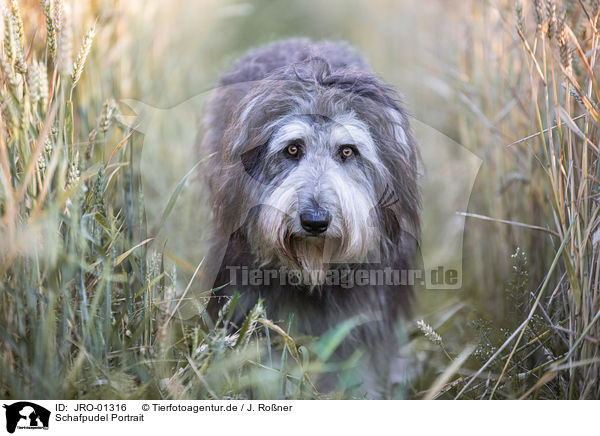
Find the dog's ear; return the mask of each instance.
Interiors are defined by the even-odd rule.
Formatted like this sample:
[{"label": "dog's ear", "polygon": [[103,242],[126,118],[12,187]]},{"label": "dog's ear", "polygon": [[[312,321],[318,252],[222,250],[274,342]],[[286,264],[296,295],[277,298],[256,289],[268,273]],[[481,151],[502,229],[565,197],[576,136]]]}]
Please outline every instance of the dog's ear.
[{"label": "dog's ear", "polygon": [[388,207],[389,211],[395,215],[403,232],[409,233],[418,241],[420,234],[420,196],[418,184],[418,165],[419,155],[417,142],[412,133],[409,123],[408,116],[401,107],[395,105],[384,110],[385,122],[380,124],[376,130],[377,141],[381,147],[380,152],[381,158],[391,175],[389,189],[394,200]]},{"label": "dog's ear", "polygon": [[359,96],[354,103],[360,119],[367,124],[369,131],[378,150],[378,157],[386,170],[373,172],[374,186],[380,190],[378,194],[388,199],[385,209],[388,217],[394,216],[402,231],[397,233],[397,226],[391,226],[392,234],[388,235],[393,240],[400,238],[400,234],[409,233],[417,240],[420,235],[419,215],[420,205],[420,197],[418,185],[418,163],[419,159],[418,144],[411,131],[408,113],[403,109],[400,97],[390,88],[372,76],[367,75],[364,79],[358,79],[361,85],[355,85],[356,91]]},{"label": "dog's ear", "polygon": [[346,93],[351,104],[361,120],[366,123],[378,149],[378,155],[387,172],[385,175],[374,171],[375,185],[383,194],[383,189],[390,189],[398,201],[389,207],[405,232],[409,232],[417,238],[419,234],[419,220],[420,198],[418,186],[418,146],[410,128],[408,113],[404,110],[401,98],[394,90],[372,74],[351,70],[329,75],[323,80],[322,85],[342,90]]},{"label": "dog's ear", "polygon": [[268,144],[269,143],[265,143],[243,153],[240,156],[242,164],[247,174],[251,177],[256,181],[260,183],[265,183],[261,176],[265,174],[261,170],[261,165],[264,160],[264,156],[267,150]]}]

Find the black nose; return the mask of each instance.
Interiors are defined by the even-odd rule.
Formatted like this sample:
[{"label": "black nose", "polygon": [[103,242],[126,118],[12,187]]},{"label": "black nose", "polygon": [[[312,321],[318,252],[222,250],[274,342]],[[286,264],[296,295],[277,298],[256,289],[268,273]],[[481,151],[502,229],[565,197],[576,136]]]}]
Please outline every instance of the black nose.
[{"label": "black nose", "polygon": [[310,233],[314,234],[318,234],[322,233],[326,231],[330,222],[330,217],[328,212],[324,209],[320,209],[308,211],[300,214],[300,219],[303,229]]}]

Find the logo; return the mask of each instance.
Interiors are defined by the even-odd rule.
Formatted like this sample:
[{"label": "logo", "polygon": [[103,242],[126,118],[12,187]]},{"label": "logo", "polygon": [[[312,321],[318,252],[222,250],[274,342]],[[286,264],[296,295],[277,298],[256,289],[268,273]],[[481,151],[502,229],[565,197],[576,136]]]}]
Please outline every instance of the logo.
[{"label": "logo", "polygon": [[6,428],[9,433],[14,433],[16,429],[48,429],[51,412],[43,407],[31,402],[18,402],[11,405],[2,405],[6,410]]}]

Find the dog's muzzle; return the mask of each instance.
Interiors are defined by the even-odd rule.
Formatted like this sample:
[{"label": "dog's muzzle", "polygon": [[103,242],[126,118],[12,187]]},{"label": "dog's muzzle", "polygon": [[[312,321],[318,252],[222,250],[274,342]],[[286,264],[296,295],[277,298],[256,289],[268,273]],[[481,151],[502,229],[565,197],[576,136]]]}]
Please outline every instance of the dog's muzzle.
[{"label": "dog's muzzle", "polygon": [[305,231],[313,235],[317,235],[325,232],[327,229],[331,220],[330,213],[329,215],[328,211],[322,208],[318,208],[305,211],[300,214],[300,219],[302,227]]}]

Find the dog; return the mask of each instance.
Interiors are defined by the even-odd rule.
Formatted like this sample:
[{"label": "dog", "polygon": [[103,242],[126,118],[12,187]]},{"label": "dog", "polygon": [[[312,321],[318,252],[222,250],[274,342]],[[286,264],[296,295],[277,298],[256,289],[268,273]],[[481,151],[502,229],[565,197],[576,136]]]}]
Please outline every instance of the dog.
[{"label": "dog", "polygon": [[240,310],[233,321],[240,323],[244,313],[262,299],[268,317],[286,322],[293,313],[294,330],[302,334],[320,336],[345,321],[354,320],[357,324],[348,334],[334,356],[342,361],[358,349],[366,351],[361,389],[371,398],[392,398],[406,371],[397,332],[398,321],[410,314],[412,290],[410,284],[398,279],[397,272],[409,270],[413,265],[420,227],[420,204],[417,142],[412,134],[407,113],[398,94],[375,75],[359,53],[347,43],[294,39],[276,42],[244,55],[224,74],[207,105],[201,149],[211,155],[206,171],[213,216],[212,262],[214,297],[207,309],[214,319],[224,300],[220,297],[240,293]]}]

